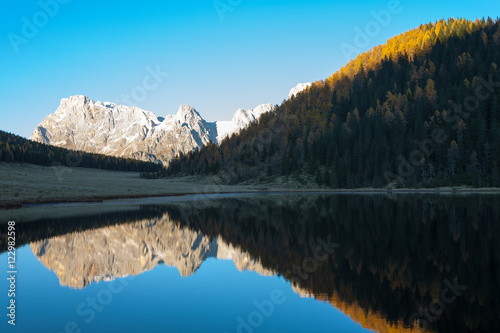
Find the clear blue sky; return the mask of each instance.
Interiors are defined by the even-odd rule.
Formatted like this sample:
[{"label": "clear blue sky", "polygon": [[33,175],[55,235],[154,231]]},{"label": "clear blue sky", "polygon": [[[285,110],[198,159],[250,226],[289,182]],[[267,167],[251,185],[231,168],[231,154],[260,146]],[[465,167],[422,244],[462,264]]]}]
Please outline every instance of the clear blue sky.
[{"label": "clear blue sky", "polygon": [[[162,116],[176,112],[180,104],[187,104],[196,108],[206,120],[229,120],[237,108],[250,108],[263,103],[280,104],[290,89],[298,83],[326,78],[347,62],[340,45],[355,45],[356,28],[363,30],[375,19],[371,13],[387,9],[389,1],[271,0],[128,1],[66,0],[42,0],[41,3],[63,2],[56,11],[52,5],[47,15],[37,1],[20,0],[5,2],[0,13],[0,94],[1,104],[0,129],[28,137],[45,116],[55,111],[61,98],[82,93],[95,100],[116,102],[135,91],[134,104]],[[497,17],[500,13],[500,0],[469,1],[459,0],[452,1],[400,0],[401,13],[392,14],[388,24],[380,27],[360,50],[364,51],[400,33],[424,23],[450,17],[463,17],[470,19],[486,16]],[[154,80],[147,80],[146,96],[140,94],[148,70],[157,68],[170,74],[156,87]],[[30,31],[29,24],[38,24],[37,31]],[[221,13],[216,10],[214,3],[219,4]]]}]

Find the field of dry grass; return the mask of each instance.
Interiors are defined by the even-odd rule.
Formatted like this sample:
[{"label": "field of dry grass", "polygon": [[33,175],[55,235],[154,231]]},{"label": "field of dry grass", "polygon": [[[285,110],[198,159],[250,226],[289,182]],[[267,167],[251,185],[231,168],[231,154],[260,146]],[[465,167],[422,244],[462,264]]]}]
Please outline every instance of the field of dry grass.
[{"label": "field of dry grass", "polygon": [[352,190],[331,190],[301,185],[292,181],[278,180],[266,185],[249,183],[244,185],[221,185],[217,177],[190,177],[152,180],[140,178],[138,173],[132,172],[120,172],[81,168],[45,167],[28,164],[13,163],[9,164],[0,162],[0,208],[13,208],[25,204],[67,202],[88,202],[122,198],[134,198],[154,196],[166,196],[188,194],[228,193],[261,192],[301,192],[305,191],[370,193],[440,193],[444,194],[457,193],[467,194],[472,192],[491,193],[499,193],[499,188],[486,188],[482,189],[462,187],[452,188],[422,189],[373,189],[369,188]]},{"label": "field of dry grass", "polygon": [[182,178],[149,180],[140,178],[138,173],[130,172],[119,172],[80,168],[59,168],[45,167],[28,164],[14,164],[0,163],[0,207],[14,207],[24,203],[41,203],[79,201],[92,201],[116,198],[129,198],[149,196],[161,196],[200,193],[244,192],[260,190],[258,186],[232,186],[200,184],[191,178]]}]

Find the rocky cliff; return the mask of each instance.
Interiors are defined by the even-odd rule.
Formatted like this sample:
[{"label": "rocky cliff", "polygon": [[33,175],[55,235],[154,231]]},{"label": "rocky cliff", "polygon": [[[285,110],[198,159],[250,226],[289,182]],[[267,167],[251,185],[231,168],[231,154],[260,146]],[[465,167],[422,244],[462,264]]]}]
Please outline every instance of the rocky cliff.
[{"label": "rocky cliff", "polygon": [[[181,105],[176,114],[160,117],[151,112],[135,107],[95,101],[86,96],[77,95],[61,100],[60,105],[54,113],[49,115],[39,124],[30,137],[31,140],[60,147],[95,153],[167,164],[179,153],[187,153],[193,150],[198,149],[209,143],[218,144],[225,138],[240,131],[256,120],[263,114],[274,110],[274,104],[263,104],[248,110],[238,109],[230,121],[206,122],[195,109],[187,105]],[[288,99],[310,86],[310,82],[298,85],[290,91]]]},{"label": "rocky cliff", "polygon": [[224,138],[239,131],[260,117],[263,113],[272,111],[275,107],[271,104],[264,104],[249,110],[237,110],[231,121],[217,122],[206,122],[195,109],[187,105],[182,105],[176,114],[159,117],[151,112],[135,107],[131,107],[107,102],[103,103],[78,94],[69,98],[62,99],[60,105],[56,111],[45,118],[34,131],[30,139],[46,144],[93,153],[105,154],[113,156],[165,163],[166,164],[179,153],[186,153],[193,150],[198,149],[211,142],[216,144]]}]

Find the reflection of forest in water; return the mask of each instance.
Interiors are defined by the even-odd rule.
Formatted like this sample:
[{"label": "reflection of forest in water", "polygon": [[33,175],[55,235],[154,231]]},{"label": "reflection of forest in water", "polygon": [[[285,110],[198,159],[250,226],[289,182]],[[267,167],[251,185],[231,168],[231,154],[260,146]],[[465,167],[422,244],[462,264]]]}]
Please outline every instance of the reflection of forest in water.
[{"label": "reflection of forest in water", "polygon": [[[322,196],[271,196],[216,200],[192,203],[178,203],[165,206],[145,206],[136,211],[121,213],[108,213],[72,218],[47,219],[19,225],[19,237],[23,244],[56,236],[144,220],[158,220],[166,217],[181,230],[186,228],[235,247],[255,259],[266,269],[283,276],[292,283],[295,291],[330,303],[348,314],[365,327],[384,332],[411,330],[407,328],[411,317],[421,318],[428,329],[443,332],[468,332],[477,331],[492,332],[500,330],[499,279],[497,275],[500,268],[500,225],[500,208],[496,196],[443,197],[439,196],[401,196],[393,197],[352,195]],[[436,316],[441,310],[437,301],[442,300],[442,291],[455,283],[467,286],[452,302],[443,302],[442,315]],[[316,247],[323,241],[340,244],[326,260],[314,260]]]},{"label": "reflection of forest in water", "polygon": [[[373,313],[381,314],[391,323],[407,326],[412,315],[422,309],[421,324],[441,332],[500,331],[500,281],[498,275],[500,268],[500,208],[497,197],[479,197],[401,196],[390,198],[379,196],[340,196],[319,197],[303,196],[286,200],[278,198],[272,201],[264,199],[218,201],[201,208],[199,205],[171,206],[168,210],[170,217],[182,224],[213,237],[220,235],[226,242],[240,246],[242,250],[261,260],[264,267],[271,268],[298,284],[300,288],[324,300],[343,303],[347,307],[355,302],[365,312],[358,315],[360,321]],[[302,266],[304,259],[313,257],[318,238],[327,239],[340,244],[329,260],[316,262],[318,267],[304,278],[304,273],[294,272],[294,268]],[[436,319],[429,305],[431,301],[440,299],[442,290],[447,287],[447,282],[468,286],[466,290],[451,303],[445,305],[443,313]]]}]

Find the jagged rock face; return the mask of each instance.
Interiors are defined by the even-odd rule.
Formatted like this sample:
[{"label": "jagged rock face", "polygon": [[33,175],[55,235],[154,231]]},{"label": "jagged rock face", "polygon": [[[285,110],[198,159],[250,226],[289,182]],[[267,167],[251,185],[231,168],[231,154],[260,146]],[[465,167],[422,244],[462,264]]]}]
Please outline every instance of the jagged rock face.
[{"label": "jagged rock face", "polygon": [[161,118],[152,113],[139,108],[113,104],[108,102],[103,103],[94,101],[85,96],[77,95],[66,99],[62,99],[59,107],[54,114],[48,115],[34,131],[30,139],[47,144],[65,148],[120,157],[131,158],[147,161],[160,162],[166,164],[180,152],[185,153],[202,147],[210,142],[218,143],[224,138],[239,131],[260,117],[262,113],[272,111],[275,107],[270,104],[261,105],[251,110],[238,110],[231,121],[225,122],[206,122],[194,108],[182,104],[177,114]]},{"label": "jagged rock face", "polygon": [[30,244],[31,249],[36,257],[49,269],[54,271],[58,277],[61,285],[73,288],[84,288],[90,284],[102,280],[109,281],[116,278],[139,274],[152,269],[163,263],[170,267],[177,267],[182,277],[193,275],[206,258],[213,257],[224,260],[233,260],[236,266],[240,271],[247,270],[255,271],[262,275],[271,276],[275,273],[263,268],[259,261],[251,258],[248,254],[219,239],[210,240],[207,236],[189,229],[177,227],[166,214],[160,220],[144,220],[133,223],[59,236]]}]

